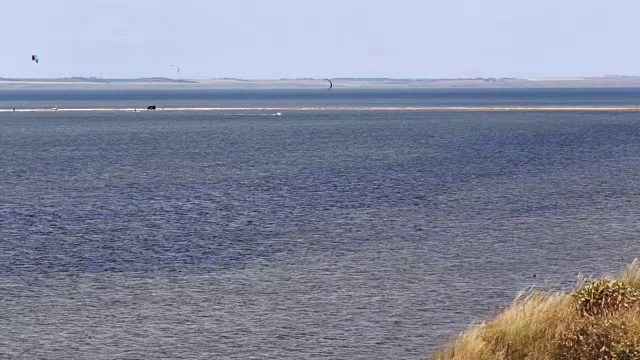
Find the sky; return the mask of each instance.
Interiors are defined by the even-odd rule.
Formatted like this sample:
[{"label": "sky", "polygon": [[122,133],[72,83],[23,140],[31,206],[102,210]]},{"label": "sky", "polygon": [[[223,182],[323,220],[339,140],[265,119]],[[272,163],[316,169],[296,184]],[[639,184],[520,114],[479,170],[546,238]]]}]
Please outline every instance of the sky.
[{"label": "sky", "polygon": [[[2,3],[0,27],[3,43],[0,53],[0,77],[51,77],[93,76],[106,78],[173,77],[194,79],[233,78],[251,79],[365,77],[432,78],[605,76],[609,74],[640,75],[640,46],[636,41],[640,28],[637,14],[640,10],[640,2],[632,0],[545,0],[527,1],[505,0],[308,0],[27,0],[23,1],[11,0]],[[31,54],[39,54],[40,64],[31,62]],[[179,75],[169,64],[180,65]]]}]

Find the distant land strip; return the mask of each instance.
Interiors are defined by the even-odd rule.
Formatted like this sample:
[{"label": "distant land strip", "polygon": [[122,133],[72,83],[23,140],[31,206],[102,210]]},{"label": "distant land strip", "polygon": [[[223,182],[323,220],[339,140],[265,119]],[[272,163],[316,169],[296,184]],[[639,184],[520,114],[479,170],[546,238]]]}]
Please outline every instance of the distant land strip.
[{"label": "distant land strip", "polygon": [[[210,79],[195,79],[160,77],[120,79],[93,77],[39,78],[12,78],[0,77],[0,90],[35,89],[171,89],[269,89],[277,88],[284,89],[327,89],[327,78],[319,78],[243,79],[230,77]],[[469,78],[379,78],[335,77],[330,79],[333,84],[333,90],[381,89],[486,89],[567,88],[640,88],[640,76],[634,74],[622,75],[609,75],[602,77],[559,77],[537,78],[483,77]]]},{"label": "distant land strip", "polygon": [[172,107],[162,108],[158,107],[154,110],[148,110],[144,107],[138,108],[32,108],[0,109],[0,112],[116,112],[132,112],[177,111],[256,111],[280,112],[289,111],[640,111],[640,105],[600,106],[564,106],[560,105],[558,106],[454,106],[449,107],[445,106],[423,107]]}]

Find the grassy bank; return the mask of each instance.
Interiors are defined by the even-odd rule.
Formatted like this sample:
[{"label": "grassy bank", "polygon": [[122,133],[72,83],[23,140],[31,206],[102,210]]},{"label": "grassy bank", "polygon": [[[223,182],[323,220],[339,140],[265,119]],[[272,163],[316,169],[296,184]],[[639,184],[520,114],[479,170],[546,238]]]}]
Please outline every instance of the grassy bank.
[{"label": "grassy bank", "polygon": [[559,359],[563,360],[602,359],[640,359],[640,261],[636,260],[616,277],[585,281],[569,293],[554,293],[535,291],[517,298],[511,306],[502,311],[495,317],[482,323],[470,326],[466,331],[424,359],[437,360],[480,360],[489,359],[520,360]]}]

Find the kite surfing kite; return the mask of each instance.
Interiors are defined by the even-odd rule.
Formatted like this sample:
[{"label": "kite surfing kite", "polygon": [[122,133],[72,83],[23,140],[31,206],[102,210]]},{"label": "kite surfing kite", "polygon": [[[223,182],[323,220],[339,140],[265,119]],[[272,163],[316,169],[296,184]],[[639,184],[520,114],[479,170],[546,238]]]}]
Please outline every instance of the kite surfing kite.
[{"label": "kite surfing kite", "polygon": [[329,86],[328,90],[331,90],[333,86],[333,84],[331,80],[329,79],[325,79],[329,82]]},{"label": "kite surfing kite", "polygon": [[172,67],[176,67],[177,71],[177,73],[180,73],[180,69],[178,65],[176,64],[171,64],[168,66]]},{"label": "kite surfing kite", "polygon": [[39,63],[39,59],[38,55],[32,55],[31,57],[32,61],[36,62],[34,63]]}]

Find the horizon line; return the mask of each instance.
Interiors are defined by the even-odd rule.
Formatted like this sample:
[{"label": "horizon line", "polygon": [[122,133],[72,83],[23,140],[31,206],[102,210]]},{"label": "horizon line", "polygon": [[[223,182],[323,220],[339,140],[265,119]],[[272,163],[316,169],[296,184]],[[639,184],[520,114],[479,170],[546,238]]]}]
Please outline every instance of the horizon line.
[{"label": "horizon line", "polygon": [[490,79],[501,80],[524,80],[543,79],[556,80],[573,79],[577,80],[582,79],[611,79],[640,78],[640,75],[612,75],[611,74],[596,76],[540,76],[518,77],[510,77],[506,76],[500,77],[487,76],[467,77],[388,77],[381,76],[371,77],[356,77],[348,76],[326,77],[299,77],[263,78],[221,77],[198,77],[190,78],[159,76],[119,77],[77,76],[51,77],[22,77],[0,76],[0,81],[15,80],[77,80],[93,81],[97,82],[111,80],[160,80],[183,81],[210,81],[214,80],[243,81],[320,81],[329,79],[344,80],[376,80],[381,81],[386,80],[403,81],[432,81],[455,80],[486,80]]}]

